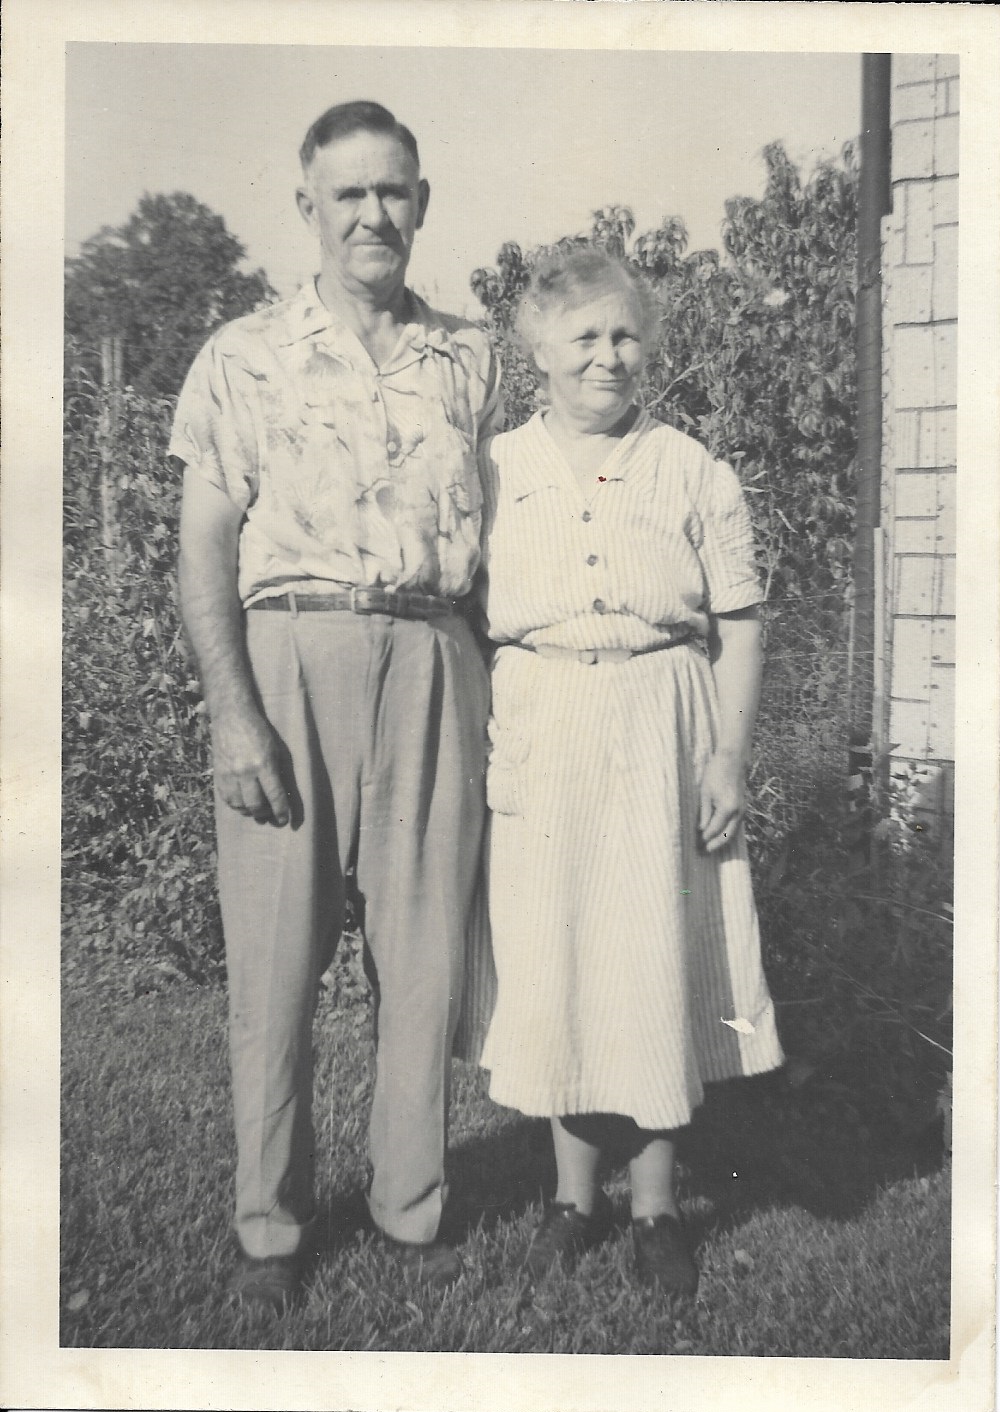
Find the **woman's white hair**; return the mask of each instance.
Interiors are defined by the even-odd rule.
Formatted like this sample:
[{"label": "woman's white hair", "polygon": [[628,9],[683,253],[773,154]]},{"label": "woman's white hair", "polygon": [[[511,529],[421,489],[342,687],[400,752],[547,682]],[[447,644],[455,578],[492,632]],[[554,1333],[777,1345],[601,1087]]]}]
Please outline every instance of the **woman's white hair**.
[{"label": "woman's white hair", "polygon": [[532,268],[529,283],[520,298],[515,317],[515,329],[525,351],[531,354],[542,340],[544,327],[551,317],[583,306],[610,294],[622,293],[634,300],[640,314],[644,347],[651,349],[662,314],[654,291],[619,260],[602,250],[592,246],[578,246],[555,250],[540,258]]}]

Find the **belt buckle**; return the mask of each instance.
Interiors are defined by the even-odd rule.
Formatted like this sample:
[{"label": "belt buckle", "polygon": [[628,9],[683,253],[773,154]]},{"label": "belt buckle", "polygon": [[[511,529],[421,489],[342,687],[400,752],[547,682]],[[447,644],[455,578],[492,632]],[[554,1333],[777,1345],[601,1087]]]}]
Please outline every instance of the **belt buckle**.
[{"label": "belt buckle", "polygon": [[[372,604],[373,589],[369,586],[352,586],[349,591],[349,606],[352,613],[360,615],[372,615],[380,610]],[[361,602],[361,595],[364,595],[366,601]]]}]

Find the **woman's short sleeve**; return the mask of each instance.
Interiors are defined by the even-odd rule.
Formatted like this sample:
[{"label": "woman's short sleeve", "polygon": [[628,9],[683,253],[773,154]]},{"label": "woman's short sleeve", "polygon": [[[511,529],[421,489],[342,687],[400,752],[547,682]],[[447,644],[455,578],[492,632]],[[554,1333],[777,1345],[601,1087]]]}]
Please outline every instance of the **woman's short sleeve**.
[{"label": "woman's short sleeve", "polygon": [[224,492],[244,511],[256,496],[259,474],[257,442],[252,411],[232,381],[240,359],[224,351],[217,334],[203,348],[194,361],[180,392],[168,452]]},{"label": "woman's short sleeve", "polygon": [[735,472],[724,462],[713,462],[705,479],[701,510],[703,537],[699,550],[708,588],[707,610],[714,614],[731,612],[760,603],[762,596],[756,565],[752,523],[746,498]]}]

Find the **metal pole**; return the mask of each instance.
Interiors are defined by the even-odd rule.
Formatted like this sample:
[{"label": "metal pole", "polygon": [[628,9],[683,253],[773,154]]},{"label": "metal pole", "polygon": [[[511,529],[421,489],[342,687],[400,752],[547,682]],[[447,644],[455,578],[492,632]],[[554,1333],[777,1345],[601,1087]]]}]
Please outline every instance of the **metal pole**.
[{"label": "metal pole", "polygon": [[858,408],[858,470],[853,570],[854,604],[852,675],[849,683],[850,777],[871,779],[875,661],[880,635],[876,630],[876,531],[879,525],[882,443],[882,330],[881,225],[883,216],[891,209],[891,130],[890,121],[891,55],[870,53],[862,58],[862,122],[857,243],[856,337]]}]

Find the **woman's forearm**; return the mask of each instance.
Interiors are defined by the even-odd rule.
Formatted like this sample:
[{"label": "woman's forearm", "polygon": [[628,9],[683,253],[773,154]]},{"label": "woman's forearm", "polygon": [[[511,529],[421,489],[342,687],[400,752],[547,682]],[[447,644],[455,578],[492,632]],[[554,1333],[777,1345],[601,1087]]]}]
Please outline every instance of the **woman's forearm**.
[{"label": "woman's forearm", "polygon": [[762,667],[761,628],[757,608],[753,607],[713,618],[708,644],[719,704],[720,721],[717,753],[734,755],[744,765],[749,763],[753,732],[759,704]]}]

